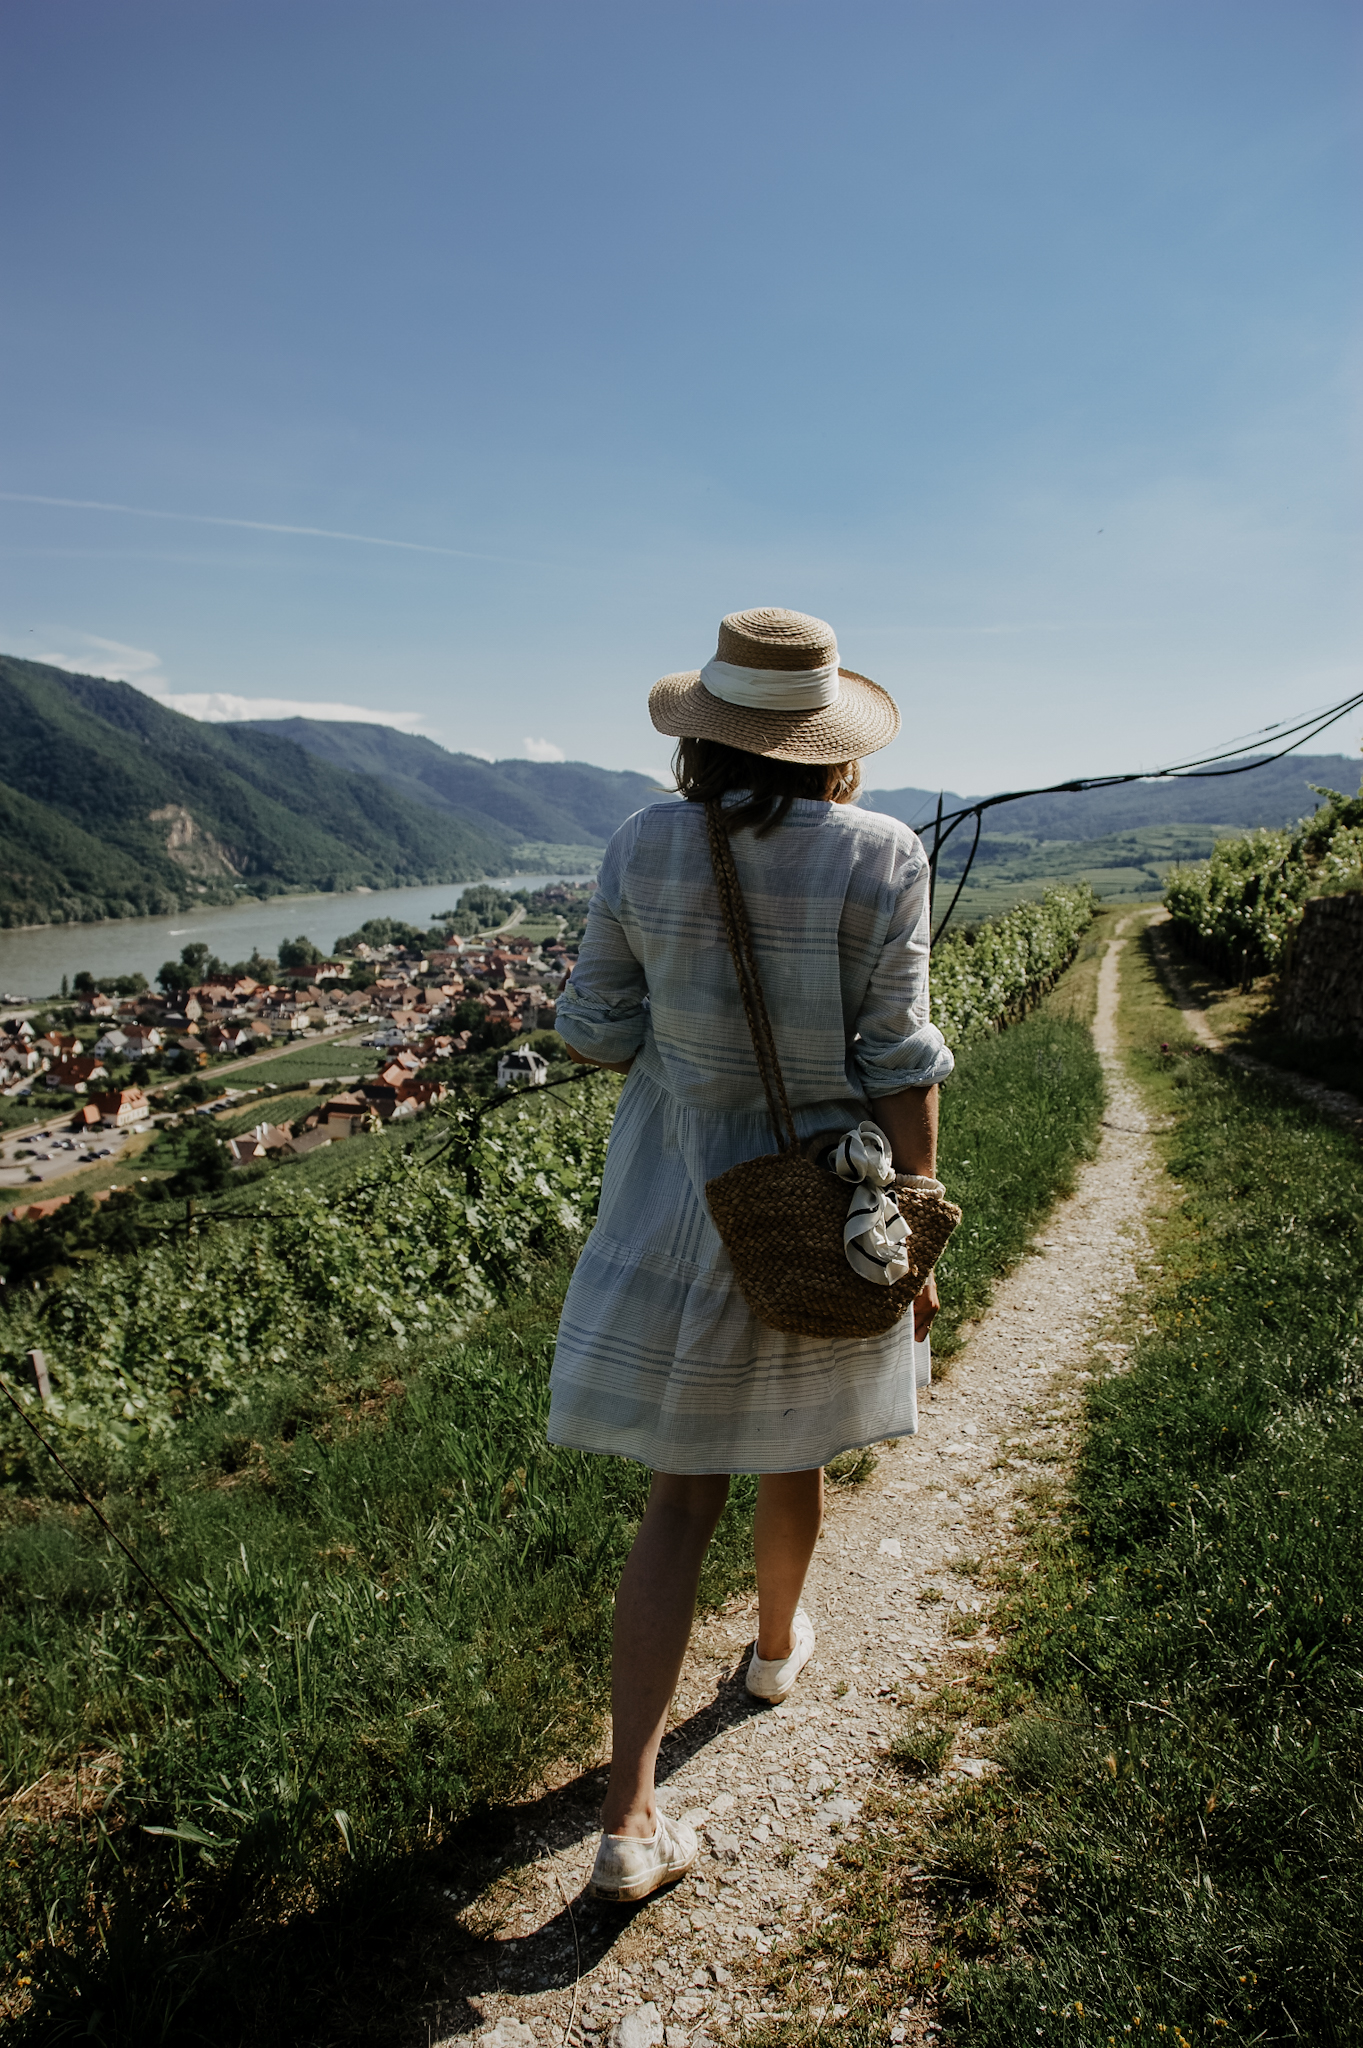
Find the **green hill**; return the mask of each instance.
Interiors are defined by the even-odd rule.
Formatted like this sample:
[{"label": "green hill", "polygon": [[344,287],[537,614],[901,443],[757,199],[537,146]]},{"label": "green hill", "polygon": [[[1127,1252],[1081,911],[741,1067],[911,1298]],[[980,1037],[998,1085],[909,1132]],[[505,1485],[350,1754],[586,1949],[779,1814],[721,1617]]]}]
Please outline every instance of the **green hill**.
[{"label": "green hill", "polygon": [[286,738],[332,766],[376,776],[409,799],[435,806],[493,830],[505,827],[520,841],[556,843],[563,846],[604,845],[620,824],[634,812],[659,799],[659,788],[646,774],[605,770],[580,762],[540,763],[518,758],[489,762],[477,756],[450,752],[433,741],[375,724],[298,719],[250,722],[253,730]]},{"label": "green hill", "polygon": [[[1020,798],[985,813],[982,834],[955,915],[963,923],[994,916],[1023,901],[1039,898],[1049,885],[1084,879],[1108,903],[1136,902],[1161,896],[1170,865],[1207,858],[1218,838],[1254,827],[1285,826],[1314,811],[1318,803],[1313,784],[1351,791],[1358,785],[1359,763],[1350,757],[1293,755],[1276,761],[1264,759],[1244,774],[1133,783],[1105,789]],[[938,792],[917,788],[869,791],[862,800],[865,807],[897,817],[917,830],[930,846]],[[942,848],[936,904],[939,917],[949,902],[971,852],[973,824],[967,821]],[[946,814],[976,800],[945,790],[942,807]]]},{"label": "green hill", "polygon": [[371,774],[332,764],[277,733],[240,725],[207,725],[173,712],[126,684],[0,655],[0,727],[6,738],[0,762],[0,924],[12,926],[176,911],[191,902],[229,902],[243,895],[467,880],[507,870],[511,848],[524,837],[560,837],[558,831],[528,834],[487,816],[475,820],[412,797]]},{"label": "green hill", "polygon": [[[1287,826],[1314,812],[1319,801],[1311,785],[1333,786],[1350,794],[1357,785],[1360,767],[1356,757],[1291,755],[1275,761],[1264,757],[1243,773],[1161,781],[1144,780],[1105,789],[1020,798],[986,813],[986,833],[1041,842],[1097,840],[1154,827],[1204,825],[1231,827]],[[939,795],[935,789],[869,790],[862,799],[863,806],[901,819],[921,833],[929,833]],[[942,792],[946,814],[980,799]]]}]

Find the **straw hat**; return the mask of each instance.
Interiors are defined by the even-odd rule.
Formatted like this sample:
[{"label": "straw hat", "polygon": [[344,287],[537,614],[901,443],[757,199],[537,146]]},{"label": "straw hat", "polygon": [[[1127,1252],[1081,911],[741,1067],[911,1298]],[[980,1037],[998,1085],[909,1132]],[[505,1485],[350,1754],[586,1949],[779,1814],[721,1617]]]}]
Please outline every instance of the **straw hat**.
[{"label": "straw hat", "polygon": [[660,733],[679,738],[706,738],[772,758],[815,764],[833,764],[862,758],[888,745],[898,734],[901,717],[889,693],[862,675],[839,667],[834,629],[816,618],[785,609],[761,608],[726,616],[720,624],[716,657],[702,670],[671,674],[653,685],[648,703],[653,724]]}]

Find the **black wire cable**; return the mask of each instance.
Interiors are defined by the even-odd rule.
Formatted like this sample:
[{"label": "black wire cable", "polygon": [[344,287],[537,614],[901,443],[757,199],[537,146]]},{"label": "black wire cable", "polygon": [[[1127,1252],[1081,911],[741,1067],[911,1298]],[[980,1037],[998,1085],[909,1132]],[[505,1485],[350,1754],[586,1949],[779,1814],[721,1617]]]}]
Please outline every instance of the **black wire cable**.
[{"label": "black wire cable", "polygon": [[[1288,739],[1272,753],[1255,752],[1262,740],[1257,737],[1226,750],[1160,769],[1075,779],[1039,788],[997,794],[944,815],[939,794],[929,861],[930,893],[935,895],[938,864],[943,847],[959,827],[972,816],[977,821],[970,855],[949,907],[930,939],[934,946],[947,927],[968,877],[978,848],[984,811],[1040,795],[1087,792],[1143,781],[1209,779],[1246,773],[1286,757],[1355,709],[1363,707],[1363,691],[1356,694],[1279,731],[1278,737]],[[1240,760],[1241,755],[1254,753],[1254,759]]]}]

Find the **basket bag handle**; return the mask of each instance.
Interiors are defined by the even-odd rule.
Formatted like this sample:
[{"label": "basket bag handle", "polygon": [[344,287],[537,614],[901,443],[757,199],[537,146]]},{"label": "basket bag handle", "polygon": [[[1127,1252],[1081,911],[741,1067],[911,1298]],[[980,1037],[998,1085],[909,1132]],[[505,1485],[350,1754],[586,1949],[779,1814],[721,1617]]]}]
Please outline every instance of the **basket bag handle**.
[{"label": "basket bag handle", "polygon": [[766,1100],[781,1153],[800,1151],[795,1121],[788,1099],[760,978],[754,944],[731,845],[718,799],[705,803],[710,855],[727,939]]}]

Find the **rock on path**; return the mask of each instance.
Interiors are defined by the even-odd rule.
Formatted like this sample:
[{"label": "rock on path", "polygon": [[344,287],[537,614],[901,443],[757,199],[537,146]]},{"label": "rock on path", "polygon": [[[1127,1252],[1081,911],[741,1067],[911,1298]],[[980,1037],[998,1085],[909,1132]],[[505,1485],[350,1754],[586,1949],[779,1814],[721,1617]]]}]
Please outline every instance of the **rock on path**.
[{"label": "rock on path", "polygon": [[[788,1704],[755,1708],[741,1688],[756,1602],[737,1603],[696,1629],[659,1771],[662,1807],[696,1825],[703,1845],[697,1872],[668,1894],[633,1910],[598,1907],[581,1896],[595,1848],[600,1776],[581,1778],[538,1806],[539,1856],[502,1880],[451,1932],[450,2003],[423,2009],[408,2038],[428,2043],[479,2040],[488,2048],[575,2043],[581,2048],[699,2048],[739,2033],[744,2014],[774,2016],[761,1994],[760,1958],[820,1915],[819,1881],[841,1836],[855,1836],[867,1790],[882,1776],[903,1703],[931,1696],[952,1672],[956,1630],[981,1617],[972,1650],[998,1650],[973,1573],[1009,1548],[1023,1488],[1049,1476],[1069,1451],[1083,1382],[1123,1361],[1134,1335],[1132,1292],[1146,1244],[1142,1219],[1160,1178],[1143,1109],[1116,1056],[1117,961],[1127,940],[1114,938],[1101,965],[1095,1035],[1110,1089],[1100,1151],[1014,1272],[998,1285],[995,1301],[921,1407],[920,1434],[880,1450],[878,1468],[867,1483],[833,1495],[805,1597],[819,1634],[816,1656]],[[978,1729],[959,1726],[947,1778],[984,1775]],[[484,1981],[467,1981],[453,1936],[476,1925]]]}]

